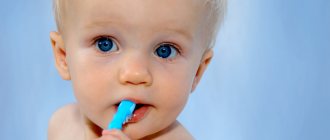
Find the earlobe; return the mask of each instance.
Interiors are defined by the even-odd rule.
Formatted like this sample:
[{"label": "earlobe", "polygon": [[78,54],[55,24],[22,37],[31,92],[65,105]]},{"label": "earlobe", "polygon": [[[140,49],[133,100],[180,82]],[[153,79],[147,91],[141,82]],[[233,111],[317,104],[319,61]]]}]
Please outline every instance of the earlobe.
[{"label": "earlobe", "polygon": [[198,84],[204,73],[211,60],[213,56],[213,50],[211,49],[207,49],[209,50],[206,50],[201,60],[201,62],[199,66],[195,75],[195,77],[193,83],[191,92],[193,92]]},{"label": "earlobe", "polygon": [[66,48],[65,50],[63,39],[61,35],[57,32],[51,32],[50,34],[50,38],[53,51],[55,59],[55,65],[58,71],[62,78],[62,79],[66,80],[70,80],[71,79],[68,67],[66,60]]}]

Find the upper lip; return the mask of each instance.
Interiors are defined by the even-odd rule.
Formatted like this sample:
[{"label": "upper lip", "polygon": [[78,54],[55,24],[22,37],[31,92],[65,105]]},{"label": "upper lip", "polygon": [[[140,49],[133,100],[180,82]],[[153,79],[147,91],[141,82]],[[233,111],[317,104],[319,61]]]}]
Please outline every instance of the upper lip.
[{"label": "upper lip", "polygon": [[129,100],[137,104],[141,104],[142,102],[142,101],[137,99],[131,98],[125,98],[122,100]]},{"label": "upper lip", "polygon": [[145,103],[141,100],[134,98],[122,98],[114,105],[118,106],[119,105],[121,101],[125,100],[129,100],[135,103],[136,104],[147,104]]}]

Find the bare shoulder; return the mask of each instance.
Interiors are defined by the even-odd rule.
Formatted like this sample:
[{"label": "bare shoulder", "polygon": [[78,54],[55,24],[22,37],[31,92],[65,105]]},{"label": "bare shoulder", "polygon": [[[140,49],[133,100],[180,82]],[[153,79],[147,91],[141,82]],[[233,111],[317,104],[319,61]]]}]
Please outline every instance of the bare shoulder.
[{"label": "bare shoulder", "polygon": [[48,132],[48,140],[64,140],[71,139],[78,133],[82,133],[78,131],[82,130],[81,129],[80,124],[81,126],[80,121],[81,117],[80,116],[79,110],[76,104],[68,104],[70,105],[66,105],[57,110],[52,116],[49,121]]},{"label": "bare shoulder", "polygon": [[182,140],[180,139],[185,140],[193,140],[195,139],[187,129],[179,122],[177,122],[177,125],[175,129],[176,129],[176,132],[174,136],[177,138],[175,139]]}]

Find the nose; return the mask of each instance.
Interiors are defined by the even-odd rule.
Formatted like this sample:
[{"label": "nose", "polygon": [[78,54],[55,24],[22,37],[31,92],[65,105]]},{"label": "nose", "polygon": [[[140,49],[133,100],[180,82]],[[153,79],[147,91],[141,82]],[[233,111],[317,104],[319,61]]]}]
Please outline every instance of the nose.
[{"label": "nose", "polygon": [[152,80],[153,82],[152,76],[149,69],[149,65],[147,59],[148,58],[140,57],[131,57],[127,58],[122,62],[121,67],[119,73],[119,80],[121,84],[126,85],[139,85],[148,86],[152,85]]}]

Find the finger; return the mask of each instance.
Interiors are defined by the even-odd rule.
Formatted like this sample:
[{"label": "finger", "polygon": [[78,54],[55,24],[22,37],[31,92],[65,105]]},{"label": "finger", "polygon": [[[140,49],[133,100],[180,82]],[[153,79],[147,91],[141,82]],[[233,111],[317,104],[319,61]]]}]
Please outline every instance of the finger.
[{"label": "finger", "polygon": [[103,136],[95,140],[121,140],[121,139],[115,136],[111,135],[103,135]]},{"label": "finger", "polygon": [[115,130],[104,130],[102,131],[102,135],[106,136],[110,135],[114,137],[119,138],[121,140],[129,140],[131,139],[122,132],[122,131],[114,129]]},{"label": "finger", "polygon": [[114,130],[103,130],[102,133],[102,135],[110,135],[114,132],[111,132]]}]

